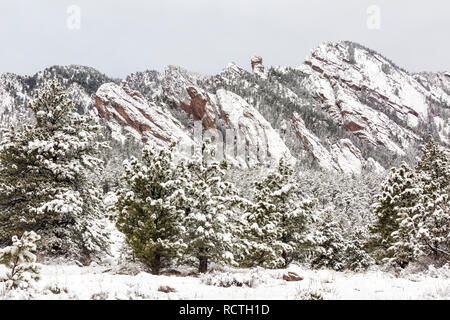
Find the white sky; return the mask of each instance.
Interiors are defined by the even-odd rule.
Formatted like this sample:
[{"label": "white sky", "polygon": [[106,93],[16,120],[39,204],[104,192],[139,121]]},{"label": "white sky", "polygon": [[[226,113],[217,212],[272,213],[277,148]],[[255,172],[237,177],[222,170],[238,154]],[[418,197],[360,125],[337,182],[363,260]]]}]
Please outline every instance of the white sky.
[{"label": "white sky", "polygon": [[[450,13],[450,1],[446,0],[276,0],[158,0],[0,0],[0,73],[7,72],[30,74],[52,65],[79,64],[93,67],[111,76],[122,77],[132,72],[150,69],[162,70],[167,64],[180,65],[190,70],[212,74],[218,72],[229,62],[233,61],[244,67],[249,68],[250,55],[262,55],[265,65],[299,65],[312,48],[324,41],[347,40],[358,42],[379,52],[399,65],[411,71],[450,71],[449,51]],[[367,9],[372,4],[381,8],[381,30],[371,30],[367,28]],[[81,10],[81,30],[69,30],[66,23],[69,15],[66,11],[70,5],[78,5]]]}]

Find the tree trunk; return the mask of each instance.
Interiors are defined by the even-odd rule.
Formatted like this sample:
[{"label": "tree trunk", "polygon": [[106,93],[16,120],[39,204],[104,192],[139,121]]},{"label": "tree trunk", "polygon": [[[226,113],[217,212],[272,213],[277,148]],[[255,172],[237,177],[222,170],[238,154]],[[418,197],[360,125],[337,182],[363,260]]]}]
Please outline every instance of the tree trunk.
[{"label": "tree trunk", "polygon": [[160,255],[156,255],[154,259],[152,260],[151,264],[151,268],[152,274],[156,275],[160,275],[159,274],[161,267],[161,257]]},{"label": "tree trunk", "polygon": [[288,255],[286,251],[283,250],[282,255],[282,257],[284,261],[284,266],[282,267],[287,268],[289,264],[288,258]]},{"label": "tree trunk", "polygon": [[200,257],[199,260],[199,272],[201,273],[205,273],[207,272],[208,264],[208,258],[206,257]]}]

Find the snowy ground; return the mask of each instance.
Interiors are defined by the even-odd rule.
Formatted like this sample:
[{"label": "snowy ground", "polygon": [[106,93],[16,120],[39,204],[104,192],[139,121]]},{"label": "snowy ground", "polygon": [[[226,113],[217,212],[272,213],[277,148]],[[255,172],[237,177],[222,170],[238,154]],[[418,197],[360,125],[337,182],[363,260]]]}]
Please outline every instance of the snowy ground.
[{"label": "snowy ground", "polygon": [[[304,280],[297,282],[287,282],[282,279],[287,270],[266,270],[260,269],[244,270],[230,269],[223,271],[217,271],[199,277],[193,276],[170,276],[166,275],[156,276],[142,272],[136,275],[119,274],[104,266],[80,267],[76,265],[44,265],[41,273],[42,279],[35,284],[35,288],[26,292],[5,292],[0,285],[0,299],[114,299],[238,299],[242,300],[249,299],[265,300],[276,299],[310,299],[316,297],[327,299],[450,299],[450,268],[434,270],[419,274],[412,274],[400,277],[381,271],[370,271],[363,273],[345,273],[326,270],[310,270],[294,265],[287,269],[303,276]],[[169,287],[175,291],[167,293],[158,290]],[[235,284],[228,287],[220,287],[231,284]],[[242,287],[235,286],[243,283]]]}]

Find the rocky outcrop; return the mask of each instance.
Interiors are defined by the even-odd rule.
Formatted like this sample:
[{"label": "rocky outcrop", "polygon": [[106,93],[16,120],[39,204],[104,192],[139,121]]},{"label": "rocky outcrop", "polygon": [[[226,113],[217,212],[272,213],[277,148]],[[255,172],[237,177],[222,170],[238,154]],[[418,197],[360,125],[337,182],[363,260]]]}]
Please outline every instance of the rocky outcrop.
[{"label": "rocky outcrop", "polygon": [[251,62],[252,72],[262,77],[262,78],[266,78],[267,76],[263,63],[263,58],[255,55],[251,58]]},{"label": "rocky outcrop", "polygon": [[264,73],[264,71],[263,58],[255,55],[251,59],[251,63],[252,71],[258,73]]},{"label": "rocky outcrop", "polygon": [[209,93],[194,84],[199,84],[177,70],[172,70],[172,79],[164,78],[162,90],[165,94],[164,98],[177,108],[184,111],[196,122],[201,123],[201,137],[193,136],[195,130],[184,127],[163,108],[149,102],[137,91],[130,89],[126,83],[121,86],[111,83],[105,84],[100,87],[96,95],[95,108],[99,117],[105,119],[111,128],[125,128],[138,137],[142,136],[144,141],[152,141],[160,145],[164,145],[181,140],[195,143],[210,136],[218,138],[221,144],[217,147],[224,151],[224,156],[230,163],[243,167],[251,167],[261,163],[271,163],[276,162],[283,156],[291,158],[290,152],[279,135],[257,110],[237,95],[226,90],[220,89],[215,94]]},{"label": "rocky outcrop", "polygon": [[299,115],[295,113],[291,121],[291,127],[304,148],[317,162],[319,166],[327,170],[334,171],[339,171],[339,166],[334,162],[332,157],[329,151],[323,146],[318,138],[306,128],[305,124],[303,120]]},{"label": "rocky outcrop", "polygon": [[217,121],[220,116],[220,112],[212,101],[212,95],[202,88],[202,82],[207,80],[206,78],[198,74],[192,73],[179,67],[169,66],[164,73],[162,83],[162,94],[163,100],[167,101],[175,107],[183,110],[195,121],[201,121],[205,129],[214,129]]},{"label": "rocky outcrop", "polygon": [[[225,149],[225,156],[230,162],[242,167],[251,167],[259,163],[267,163],[276,162],[283,156],[291,158],[290,152],[281,138],[266,119],[252,106],[241,97],[224,89],[218,89],[216,93],[209,92],[202,88],[204,82],[209,80],[200,75],[191,73],[177,67],[168,67],[165,72],[162,84],[162,89],[164,100],[169,101],[176,108],[183,110],[195,121],[200,121],[204,131],[209,131],[205,134],[213,134],[217,136],[226,144],[223,148],[229,148],[227,153]],[[228,68],[220,75],[225,79],[229,76],[238,76],[244,71],[231,63]],[[212,81],[219,80],[216,76]],[[230,150],[234,150],[231,155]]]},{"label": "rocky outcrop", "polygon": [[[410,129],[428,121],[429,106],[427,101],[438,99],[438,94],[426,89],[412,76],[396,66],[380,55],[353,43],[345,42],[326,43],[313,50],[303,65],[297,68],[308,75],[302,83],[331,116],[342,124],[345,129],[374,146],[381,145],[392,151],[402,155],[410,142],[419,140],[418,136]],[[403,122],[407,125],[398,125]]]},{"label": "rocky outcrop", "polygon": [[221,89],[216,92],[216,100],[223,121],[221,128],[227,142],[235,140],[239,141],[238,145],[234,145],[228,146],[231,150],[237,147],[236,156],[230,158],[234,158],[239,165],[251,167],[259,163],[277,163],[282,156],[292,161],[291,153],[281,138],[278,132],[274,130],[268,121],[252,106],[239,96],[226,90]]},{"label": "rocky outcrop", "polygon": [[215,128],[216,114],[214,114],[211,104],[211,100],[209,94],[198,88],[194,87],[187,87],[186,90],[190,98],[189,104],[184,102],[180,102],[180,108],[190,115],[194,121],[202,121],[203,127],[208,128]]},{"label": "rocky outcrop", "polygon": [[342,139],[336,144],[332,145],[331,150],[332,158],[338,165],[341,170],[346,173],[350,173],[359,174],[361,173],[365,163],[366,162],[362,155],[360,150],[348,139]]},{"label": "rocky outcrop", "polygon": [[107,124],[112,130],[117,132],[121,128],[127,129],[130,133],[146,142],[150,141],[158,145],[166,146],[173,142],[181,142],[185,143],[191,140],[186,130],[179,121],[159,107],[148,103],[139,92],[132,90],[126,86],[122,86],[112,83],[105,83],[98,90],[95,97],[95,108],[97,113],[100,118],[105,119]]},{"label": "rocky outcrop", "polygon": [[292,119],[291,127],[306,151],[316,160],[320,167],[335,172],[343,172],[347,174],[360,174],[363,169],[372,169],[378,172],[382,171],[383,167],[372,158],[364,159],[360,150],[348,139],[341,139],[338,143],[331,145],[330,150],[325,147],[316,136],[307,129],[303,120],[295,113]]}]

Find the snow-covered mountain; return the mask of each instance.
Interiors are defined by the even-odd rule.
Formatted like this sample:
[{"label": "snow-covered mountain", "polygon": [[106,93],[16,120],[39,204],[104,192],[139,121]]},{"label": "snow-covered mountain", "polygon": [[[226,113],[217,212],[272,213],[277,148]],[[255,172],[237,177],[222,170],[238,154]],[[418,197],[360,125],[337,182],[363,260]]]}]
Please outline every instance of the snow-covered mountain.
[{"label": "snow-covered mountain", "polygon": [[[349,173],[359,173],[364,169],[380,171],[402,158],[409,159],[417,154],[417,146],[431,133],[443,144],[450,145],[450,72],[410,74],[378,53],[352,42],[329,42],[314,48],[301,66],[266,68],[262,57],[254,56],[249,61],[249,71],[233,63],[228,64],[220,74],[210,76],[191,72],[179,67],[169,66],[162,72],[154,71],[135,72],[122,80],[110,78],[91,68],[80,66],[56,67],[48,68],[32,76],[0,75],[0,126],[19,125],[31,117],[24,106],[32,99],[32,93],[50,79],[56,78],[66,87],[70,96],[76,101],[79,112],[90,112],[98,118],[119,142],[125,134],[160,145],[165,145],[174,142],[198,143],[198,124],[203,128],[202,134],[224,141],[224,154],[231,162],[244,167],[276,161],[282,156],[292,157],[328,170]],[[238,149],[245,149],[244,157]]]},{"label": "snow-covered mountain", "polygon": [[[357,45],[349,43],[326,43],[313,50],[310,57],[298,69],[308,75],[303,84],[308,90],[322,105],[325,110],[349,132],[353,132],[361,138],[374,145],[381,145],[392,151],[403,154],[408,142],[418,138],[409,128],[416,128],[421,124],[427,124],[429,119],[431,102],[441,103],[446,106],[450,106],[450,96],[441,93],[442,88],[425,87],[413,76],[396,66],[380,55]],[[398,137],[396,142],[393,137]]]}]

